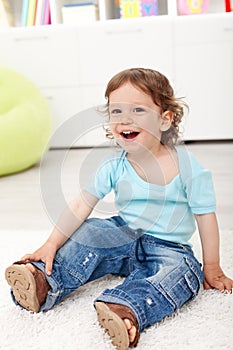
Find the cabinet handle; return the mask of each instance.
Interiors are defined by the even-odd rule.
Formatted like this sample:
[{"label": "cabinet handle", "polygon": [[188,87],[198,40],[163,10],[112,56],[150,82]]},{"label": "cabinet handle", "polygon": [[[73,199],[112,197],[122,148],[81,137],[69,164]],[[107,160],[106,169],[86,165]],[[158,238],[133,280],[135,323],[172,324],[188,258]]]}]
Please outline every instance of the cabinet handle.
[{"label": "cabinet handle", "polygon": [[225,32],[229,32],[233,31],[233,27],[225,27],[224,30]]},{"label": "cabinet handle", "polygon": [[54,100],[54,96],[50,95],[46,95],[45,93],[45,98],[50,101]]},{"label": "cabinet handle", "polygon": [[123,30],[125,29],[119,30],[107,30],[106,33],[108,35],[126,34],[129,33],[140,33],[144,30],[141,28],[137,28],[135,29],[131,29]]},{"label": "cabinet handle", "polygon": [[31,36],[27,37],[15,37],[14,40],[16,42],[30,41],[41,40],[39,41],[43,40],[47,40],[50,38],[47,36],[40,36],[36,37],[34,36]]}]

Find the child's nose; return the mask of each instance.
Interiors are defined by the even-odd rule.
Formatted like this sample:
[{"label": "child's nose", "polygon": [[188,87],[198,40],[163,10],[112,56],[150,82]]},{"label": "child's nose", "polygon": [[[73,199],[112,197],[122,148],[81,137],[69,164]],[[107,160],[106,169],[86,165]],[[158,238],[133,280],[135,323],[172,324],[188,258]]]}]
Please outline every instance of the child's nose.
[{"label": "child's nose", "polygon": [[131,115],[129,114],[131,113],[126,113],[122,114],[122,115],[120,119],[120,123],[125,125],[126,124],[131,124],[133,121],[133,119]]}]

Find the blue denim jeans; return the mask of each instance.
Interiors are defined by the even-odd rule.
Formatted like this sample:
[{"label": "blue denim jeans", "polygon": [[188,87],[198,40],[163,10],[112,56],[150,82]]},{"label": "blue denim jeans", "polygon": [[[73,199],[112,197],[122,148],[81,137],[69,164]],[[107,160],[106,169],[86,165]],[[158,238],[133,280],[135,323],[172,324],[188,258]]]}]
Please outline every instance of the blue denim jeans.
[{"label": "blue denim jeans", "polygon": [[[116,274],[125,277],[123,283],[112,289],[107,289],[95,300],[126,305],[132,309],[137,318],[140,331],[162,319],[173,312],[187,302],[195,298],[203,281],[203,275],[200,264],[196,259],[190,246],[182,245],[161,240],[141,232],[130,229],[120,217],[116,216],[108,219],[88,219],[83,224],[67,241],[57,252],[54,261],[52,275],[46,277],[51,287],[45,304],[41,306],[41,311],[45,311],[51,308],[65,297],[86,283],[97,279],[107,274]],[[43,262],[32,262],[35,266],[44,272],[45,267]]]}]

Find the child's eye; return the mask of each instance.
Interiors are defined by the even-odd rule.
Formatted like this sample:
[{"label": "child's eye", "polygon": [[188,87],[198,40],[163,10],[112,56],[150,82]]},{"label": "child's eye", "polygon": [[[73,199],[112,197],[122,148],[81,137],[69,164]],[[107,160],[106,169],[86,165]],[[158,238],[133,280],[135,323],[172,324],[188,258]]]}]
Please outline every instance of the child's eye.
[{"label": "child's eye", "polygon": [[143,108],[139,107],[135,107],[133,111],[133,112],[138,113],[146,112],[145,111]]},{"label": "child's eye", "polygon": [[112,115],[114,115],[122,113],[121,109],[116,108],[116,109],[111,110],[110,113]]}]

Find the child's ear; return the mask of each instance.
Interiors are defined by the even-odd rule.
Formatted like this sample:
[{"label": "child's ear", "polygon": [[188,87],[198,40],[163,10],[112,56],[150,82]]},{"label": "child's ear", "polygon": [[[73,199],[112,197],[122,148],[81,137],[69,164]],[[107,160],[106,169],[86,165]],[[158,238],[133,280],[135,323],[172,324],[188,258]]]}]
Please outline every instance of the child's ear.
[{"label": "child's ear", "polygon": [[174,113],[173,112],[168,110],[169,111],[165,111],[162,115],[162,119],[160,129],[162,131],[167,131],[171,126],[173,118]]}]

